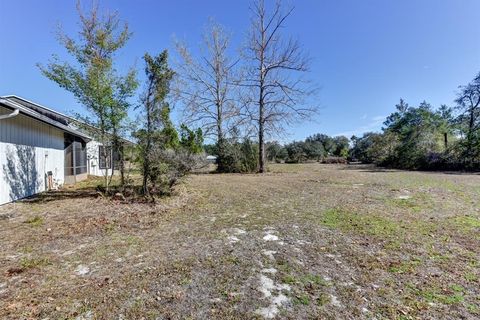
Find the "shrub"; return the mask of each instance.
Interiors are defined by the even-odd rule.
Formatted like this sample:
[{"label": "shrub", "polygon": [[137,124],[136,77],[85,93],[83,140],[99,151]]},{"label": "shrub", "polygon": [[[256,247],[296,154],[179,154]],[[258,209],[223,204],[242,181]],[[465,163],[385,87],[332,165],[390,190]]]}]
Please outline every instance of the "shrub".
[{"label": "shrub", "polygon": [[151,164],[152,164],[150,176],[151,186],[151,193],[159,195],[169,195],[174,189],[175,185],[177,185],[180,179],[192,171],[196,170],[208,165],[205,154],[201,153],[193,153],[186,149],[182,148],[176,150],[172,149],[166,149],[156,148],[152,154]]},{"label": "shrub", "polygon": [[245,138],[242,142],[238,142],[234,140],[226,141],[223,144],[223,158],[219,164],[217,170],[218,172],[229,173],[248,173],[255,172],[258,168],[258,145],[250,140]]},{"label": "shrub", "polygon": [[329,164],[346,164],[348,163],[346,159],[343,157],[328,157],[324,159],[323,158],[322,163]]}]

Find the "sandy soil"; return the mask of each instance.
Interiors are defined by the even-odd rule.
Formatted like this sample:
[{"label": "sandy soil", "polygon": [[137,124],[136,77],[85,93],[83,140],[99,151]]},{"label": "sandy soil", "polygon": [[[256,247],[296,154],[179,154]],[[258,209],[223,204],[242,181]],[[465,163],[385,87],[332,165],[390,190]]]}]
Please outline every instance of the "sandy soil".
[{"label": "sandy soil", "polygon": [[361,166],[307,164],[303,165],[272,165],[267,175],[232,175],[202,174],[190,176],[173,197],[159,201],[154,205],[105,199],[84,186],[44,195],[23,202],[0,206],[0,319],[246,319],[259,318],[312,319],[475,319],[480,317],[480,175],[393,171]]}]

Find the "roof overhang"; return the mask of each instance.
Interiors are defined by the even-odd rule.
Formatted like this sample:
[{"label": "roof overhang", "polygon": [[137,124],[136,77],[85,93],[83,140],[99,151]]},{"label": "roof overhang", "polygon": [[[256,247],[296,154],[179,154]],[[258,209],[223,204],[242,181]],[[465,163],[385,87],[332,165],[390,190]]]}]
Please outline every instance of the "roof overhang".
[{"label": "roof overhang", "polygon": [[40,121],[50,125],[68,133],[81,138],[87,142],[93,139],[82,133],[52,119],[39,113],[34,111],[31,109],[27,108],[20,104],[7,98],[0,97],[0,103],[8,108],[15,110],[19,110],[20,113]]}]

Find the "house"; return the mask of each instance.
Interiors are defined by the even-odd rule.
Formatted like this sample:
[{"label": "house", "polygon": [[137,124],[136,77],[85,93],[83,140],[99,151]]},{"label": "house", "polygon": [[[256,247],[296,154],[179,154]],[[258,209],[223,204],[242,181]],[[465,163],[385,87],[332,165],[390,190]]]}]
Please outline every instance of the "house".
[{"label": "house", "polygon": [[0,98],[0,205],[66,184],[72,184],[85,179],[90,175],[102,176],[111,172],[115,156],[111,150],[104,152],[104,146],[93,138],[85,128],[81,128],[77,120],[46,107],[17,96],[5,96]]}]

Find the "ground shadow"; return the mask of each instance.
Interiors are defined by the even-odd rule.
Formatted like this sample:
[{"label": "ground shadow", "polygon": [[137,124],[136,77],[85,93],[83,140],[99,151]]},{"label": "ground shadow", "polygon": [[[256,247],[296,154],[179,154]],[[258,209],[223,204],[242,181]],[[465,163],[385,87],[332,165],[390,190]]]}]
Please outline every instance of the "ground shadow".
[{"label": "ground shadow", "polygon": [[476,171],[469,171],[435,170],[415,170],[401,169],[397,169],[382,167],[377,166],[373,164],[354,164],[342,167],[341,170],[353,170],[366,172],[373,173],[389,173],[410,171],[411,172],[419,172],[427,174],[436,174],[457,175],[480,175],[480,172]]},{"label": "ground shadow", "polygon": [[94,188],[85,188],[87,189],[65,190],[55,190],[42,192],[19,200],[19,202],[26,203],[42,203],[61,200],[72,199],[95,198],[101,196],[100,192],[99,192]]}]

